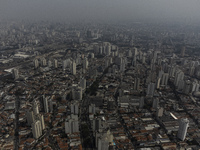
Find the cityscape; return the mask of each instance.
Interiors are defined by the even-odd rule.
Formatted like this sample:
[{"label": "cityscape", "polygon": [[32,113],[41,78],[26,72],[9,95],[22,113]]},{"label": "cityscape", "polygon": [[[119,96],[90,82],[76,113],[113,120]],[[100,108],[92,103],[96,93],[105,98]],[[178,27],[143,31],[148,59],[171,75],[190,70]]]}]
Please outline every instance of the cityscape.
[{"label": "cityscape", "polygon": [[0,150],[127,150],[200,150],[200,144],[200,28],[199,24],[184,23],[148,22],[136,21],[114,23],[84,22],[80,23],[41,21],[32,22],[23,20],[14,21],[8,20],[1,20],[0,25],[0,126]]}]

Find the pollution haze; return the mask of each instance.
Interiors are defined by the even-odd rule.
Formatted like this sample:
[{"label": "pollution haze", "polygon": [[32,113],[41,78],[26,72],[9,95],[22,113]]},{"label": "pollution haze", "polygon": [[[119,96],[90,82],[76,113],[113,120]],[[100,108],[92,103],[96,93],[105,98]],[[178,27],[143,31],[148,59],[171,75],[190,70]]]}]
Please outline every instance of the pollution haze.
[{"label": "pollution haze", "polygon": [[184,22],[189,23],[196,22],[200,22],[200,1],[198,0],[31,0],[0,0],[0,19],[14,20],[45,21],[52,21],[75,22],[128,22],[140,21],[147,22]]}]

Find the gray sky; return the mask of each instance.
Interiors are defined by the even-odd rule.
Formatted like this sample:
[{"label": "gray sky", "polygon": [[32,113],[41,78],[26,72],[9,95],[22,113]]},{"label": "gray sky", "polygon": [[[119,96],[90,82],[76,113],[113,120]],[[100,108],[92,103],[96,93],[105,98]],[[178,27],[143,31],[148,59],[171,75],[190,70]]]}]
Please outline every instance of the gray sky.
[{"label": "gray sky", "polygon": [[33,20],[66,21],[80,21],[84,20],[89,21],[126,21],[141,21],[145,20],[161,21],[167,20],[168,21],[178,20],[183,21],[200,21],[200,0],[0,0],[0,19],[4,18],[13,19],[26,19]]}]

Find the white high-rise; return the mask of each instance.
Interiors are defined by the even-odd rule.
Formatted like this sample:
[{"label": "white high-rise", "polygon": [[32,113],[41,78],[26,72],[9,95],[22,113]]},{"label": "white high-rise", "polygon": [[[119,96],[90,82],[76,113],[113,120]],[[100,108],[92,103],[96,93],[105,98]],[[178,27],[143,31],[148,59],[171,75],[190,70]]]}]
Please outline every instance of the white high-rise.
[{"label": "white high-rise", "polygon": [[44,58],[42,58],[41,61],[42,66],[46,66],[47,64],[46,59]]},{"label": "white high-rise", "polygon": [[180,140],[184,141],[187,133],[187,130],[189,126],[189,121],[186,117],[185,119],[183,118],[182,118],[179,123],[179,128],[177,136]]},{"label": "white high-rise", "polygon": [[164,108],[162,106],[161,108],[157,108],[156,115],[158,117],[162,117],[163,116]]},{"label": "white high-rise", "polygon": [[91,53],[91,57],[93,60],[94,57],[94,53]]},{"label": "white high-rise", "polygon": [[35,69],[39,67],[39,64],[38,59],[35,59],[34,62],[34,67]]},{"label": "white high-rise", "polygon": [[83,69],[86,69],[84,70],[88,69],[88,61],[86,57],[83,62]]},{"label": "white high-rise", "polygon": [[54,68],[58,68],[58,61],[55,59],[54,58],[53,64]]},{"label": "white high-rise", "polygon": [[32,124],[32,130],[33,136],[36,140],[37,139],[42,135],[42,131],[41,122],[38,120],[33,123]]},{"label": "white high-rise", "polygon": [[39,119],[41,123],[41,127],[43,131],[45,128],[44,119],[43,115],[39,115]]},{"label": "white high-rise", "polygon": [[62,66],[64,71],[66,70],[67,64],[67,60],[63,60],[63,62]]},{"label": "white high-rise", "polygon": [[160,88],[160,84],[161,78],[158,78],[156,84],[156,88],[159,89]]},{"label": "white high-rise", "polygon": [[17,69],[13,69],[12,71],[13,77],[14,79],[18,79],[19,78],[19,74]]},{"label": "white high-rise", "polygon": [[199,91],[199,88],[200,86],[197,80],[193,80],[195,81],[191,84],[191,92]]}]

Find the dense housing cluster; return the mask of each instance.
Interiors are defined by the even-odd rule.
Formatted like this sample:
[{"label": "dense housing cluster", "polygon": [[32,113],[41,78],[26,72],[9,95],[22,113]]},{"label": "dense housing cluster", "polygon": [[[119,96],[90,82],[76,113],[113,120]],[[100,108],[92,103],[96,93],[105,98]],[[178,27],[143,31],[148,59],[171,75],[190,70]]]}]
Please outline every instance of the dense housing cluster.
[{"label": "dense housing cluster", "polygon": [[2,22],[0,26],[0,118],[0,147],[5,150],[16,149],[22,150],[31,149],[44,150],[59,149],[84,149],[88,148],[102,150],[129,149],[149,150],[190,149],[199,149],[200,141],[200,112],[200,99],[199,83],[200,75],[199,49],[200,33],[187,28],[183,31],[176,26],[167,26],[137,23],[126,25],[116,25],[112,24],[106,25],[99,24],[91,25],[86,24],[78,25],[45,22],[32,24],[17,22],[9,24]]}]

